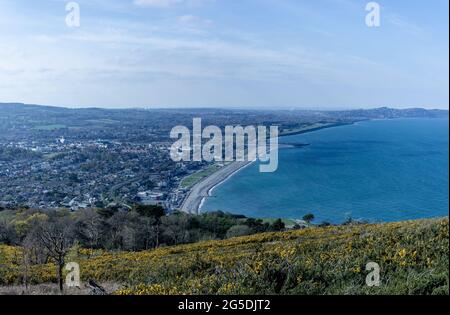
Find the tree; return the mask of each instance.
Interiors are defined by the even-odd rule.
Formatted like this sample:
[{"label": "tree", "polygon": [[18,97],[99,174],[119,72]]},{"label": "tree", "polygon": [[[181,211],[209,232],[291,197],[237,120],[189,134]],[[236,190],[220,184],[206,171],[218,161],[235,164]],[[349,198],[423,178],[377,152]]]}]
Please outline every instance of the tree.
[{"label": "tree", "polygon": [[234,226],[233,226],[227,231],[226,236],[228,238],[243,236],[249,235],[253,233],[252,229],[249,226],[245,225],[236,225]]},{"label": "tree", "polygon": [[121,212],[117,212],[110,217],[106,221],[106,232],[103,238],[102,245],[105,249],[120,249],[121,244],[120,233],[121,228],[124,223],[124,220],[126,220],[126,213]]},{"label": "tree", "polygon": [[265,224],[262,219],[260,219],[248,218],[245,222],[244,224],[251,228],[254,233],[259,233],[268,231],[270,228],[270,224],[266,222]]},{"label": "tree", "polygon": [[118,206],[111,206],[109,207],[103,208],[99,208],[97,211],[100,216],[104,219],[108,219],[112,217],[115,214],[119,212]]},{"label": "tree", "polygon": [[75,226],[75,231],[78,239],[86,246],[92,249],[97,248],[100,244],[100,239],[102,234],[102,230],[103,222],[101,217],[95,210],[91,209],[84,209],[77,212],[78,217]]},{"label": "tree", "polygon": [[31,229],[29,237],[34,241],[33,243],[46,253],[48,257],[56,263],[57,267],[58,282],[60,291],[63,292],[63,270],[65,263],[65,257],[74,242],[74,237],[73,220],[61,213],[52,213],[49,217],[48,221],[44,222],[39,222]]},{"label": "tree", "polygon": [[48,216],[44,213],[32,211],[27,211],[27,210],[22,213],[16,215],[16,219],[11,222],[18,237],[22,240],[27,236],[30,230],[40,222],[48,221]]},{"label": "tree", "polygon": [[302,226],[297,223],[297,225],[296,223],[293,227],[294,230],[298,230],[302,229]]},{"label": "tree", "polygon": [[318,227],[326,227],[331,226],[331,223],[327,222],[328,221],[324,221],[318,225],[320,226]]},{"label": "tree", "polygon": [[151,248],[156,248],[158,245],[158,240],[159,226],[156,218],[146,217],[139,217],[136,223],[136,233],[137,235],[136,240],[140,243],[136,245],[140,249],[147,250]]},{"label": "tree", "polygon": [[285,225],[283,221],[280,219],[276,219],[278,220],[275,220],[271,226],[271,230],[274,231],[283,231],[285,229]]},{"label": "tree", "polygon": [[310,213],[308,214],[307,214],[303,216],[303,220],[309,224],[315,219],[315,218],[314,214]]},{"label": "tree", "polygon": [[8,244],[9,245],[13,245],[17,243],[18,239],[17,233],[16,233],[15,229],[11,227],[11,225],[5,222],[0,222],[0,243]]},{"label": "tree", "polygon": [[221,239],[225,238],[228,230],[233,226],[239,224],[238,220],[232,216],[219,211],[220,212],[206,213],[198,217],[199,223],[198,227],[202,230],[206,232],[207,231],[215,235],[215,237]]},{"label": "tree", "polygon": [[354,221],[352,217],[349,217],[341,224],[345,226],[347,225],[351,225],[354,224]]},{"label": "tree", "polygon": [[36,248],[36,240],[33,238],[31,233],[29,233],[25,238],[22,243],[22,251],[23,273],[23,283],[25,287],[26,290],[28,290],[29,280],[29,271],[31,263],[31,257],[35,248]]},{"label": "tree", "polygon": [[136,212],[140,214],[142,216],[148,217],[159,218],[163,217],[165,215],[165,211],[164,208],[158,205],[137,205],[135,208]]},{"label": "tree", "polygon": [[154,222],[153,226],[154,234],[156,237],[156,243],[155,247],[159,247],[160,226],[162,222],[161,218],[162,218],[166,215],[165,210],[162,206],[156,205],[137,205],[135,208],[136,212],[142,216],[155,219]]},{"label": "tree", "polygon": [[168,240],[170,245],[176,245],[189,242],[189,222],[188,215],[180,213],[173,215],[167,216],[162,218],[162,228],[163,232],[162,233]]}]

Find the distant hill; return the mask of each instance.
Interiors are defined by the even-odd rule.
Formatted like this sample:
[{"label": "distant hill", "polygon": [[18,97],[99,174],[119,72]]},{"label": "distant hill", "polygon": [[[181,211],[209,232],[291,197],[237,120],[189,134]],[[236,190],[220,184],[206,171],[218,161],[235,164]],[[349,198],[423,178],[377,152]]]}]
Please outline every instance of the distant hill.
[{"label": "distant hill", "polygon": [[221,127],[229,125],[279,125],[281,130],[294,130],[308,128],[317,124],[347,124],[371,119],[414,118],[440,118],[449,116],[448,110],[404,109],[395,109],[385,108],[336,111],[292,110],[216,109],[212,108],[208,109],[201,108],[185,109],[142,109],[137,108],[120,109],[82,108],[77,109],[16,103],[0,103],[0,142],[10,142],[19,139],[34,139],[38,142],[63,136],[67,139],[85,140],[106,139],[114,141],[128,141],[133,140],[143,142],[167,140],[170,130],[176,125],[191,126],[194,117],[201,117],[204,125],[215,125]]},{"label": "distant hill", "polygon": [[[120,288],[115,294],[201,294],[415,294],[449,294],[449,218],[438,219],[383,224],[335,226],[285,232],[260,234],[221,241],[208,241],[195,244],[161,248],[152,251],[117,253],[77,249],[72,253],[70,259],[80,264],[82,280],[86,283],[90,278],[102,283],[116,283]],[[21,283],[23,270],[20,248],[0,246],[0,286]],[[34,284],[56,282],[55,266],[49,264],[30,267],[29,275]],[[380,268],[380,286],[370,287],[365,283],[370,271],[365,271],[368,263],[377,263]]]},{"label": "distant hill", "polygon": [[332,113],[340,116],[344,116],[358,118],[381,119],[406,118],[414,118],[427,117],[431,118],[448,117],[450,111],[435,109],[429,110],[421,108],[401,109],[396,109],[384,107],[380,108],[363,110],[341,111],[333,111]]},{"label": "distant hill", "polygon": [[372,109],[365,109],[343,110],[336,111],[332,110],[307,110],[295,109],[291,111],[281,110],[229,109],[210,108],[208,109],[199,108],[175,109],[151,109],[135,108],[119,109],[97,108],[71,108],[41,105],[17,103],[0,103],[0,111],[14,111],[18,113],[24,113],[28,111],[32,111],[44,113],[71,113],[75,114],[90,113],[96,113],[105,115],[120,112],[140,112],[145,111],[175,113],[173,112],[186,113],[193,113],[202,114],[237,112],[243,113],[262,112],[268,113],[273,112],[287,112],[302,113],[309,116],[315,114],[319,114],[327,116],[331,115],[339,117],[351,117],[361,119],[399,118],[404,117],[448,117],[449,110],[416,108],[404,109],[399,109],[384,107]]}]

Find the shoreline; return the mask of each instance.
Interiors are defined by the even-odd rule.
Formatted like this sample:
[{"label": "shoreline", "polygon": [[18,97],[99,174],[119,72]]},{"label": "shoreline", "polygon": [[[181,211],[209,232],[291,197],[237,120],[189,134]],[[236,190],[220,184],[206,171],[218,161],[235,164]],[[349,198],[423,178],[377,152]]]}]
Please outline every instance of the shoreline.
[{"label": "shoreline", "polygon": [[[180,211],[190,214],[200,214],[201,209],[206,199],[211,196],[214,190],[240,171],[258,160],[250,161],[241,162],[235,161],[223,167],[207,177],[203,179],[192,187],[186,197],[181,206]],[[281,134],[279,138],[302,134],[340,126],[349,125],[353,123],[333,123],[326,126],[322,126],[292,133],[285,134]],[[279,149],[286,149],[306,146],[309,144],[296,145],[279,143]]]},{"label": "shoreline", "polygon": [[246,162],[242,162],[246,164],[239,167],[239,168],[235,170],[231,173],[227,175],[219,182],[213,186],[208,189],[207,195],[203,197],[201,201],[199,206],[197,208],[197,214],[199,214],[203,205],[207,198],[212,196],[212,192],[231,178],[236,174],[245,168],[257,161],[255,160],[256,161]]},{"label": "shoreline", "polygon": [[223,167],[193,186],[190,190],[181,207],[180,211],[191,214],[200,214],[200,209],[204,202],[206,198],[211,196],[212,190],[217,187],[245,167],[253,163],[255,161],[237,162],[235,161]]}]

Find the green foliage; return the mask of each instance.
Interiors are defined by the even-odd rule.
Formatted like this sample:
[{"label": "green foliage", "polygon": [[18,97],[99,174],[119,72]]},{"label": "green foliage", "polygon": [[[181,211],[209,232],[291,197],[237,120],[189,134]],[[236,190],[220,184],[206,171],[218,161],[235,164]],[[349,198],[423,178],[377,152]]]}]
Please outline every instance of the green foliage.
[{"label": "green foliage", "polygon": [[285,223],[280,219],[278,219],[274,221],[270,228],[271,231],[283,231],[285,228]]},{"label": "green foliage", "polygon": [[194,173],[189,176],[188,176],[182,180],[180,186],[187,189],[191,188],[196,184],[202,180],[209,176],[215,172],[219,169],[220,169],[220,165],[214,164],[207,168],[198,172]]},{"label": "green foliage", "polygon": [[20,148],[14,148],[0,147],[0,161],[4,161],[8,162],[25,159],[35,159],[40,158],[43,156],[39,153],[28,150]]},{"label": "green foliage", "polygon": [[308,223],[312,222],[315,218],[314,214],[308,213],[310,214],[307,214],[303,216],[303,220]]},{"label": "green foliage", "polygon": [[[159,248],[154,250],[139,252],[114,252],[96,251],[79,248],[77,258],[82,270],[82,280],[94,279],[100,282],[115,282],[123,286],[116,294],[302,294],[449,294],[449,219],[440,219],[378,224],[351,224],[344,226],[314,227],[295,231],[264,233],[218,241],[210,241],[193,244]],[[21,283],[20,248],[0,245],[0,263],[5,267],[0,270],[0,284]],[[30,274],[32,283],[56,282],[55,268],[50,264],[31,265]],[[368,287],[365,282],[368,272],[364,270],[368,262],[377,262],[381,269],[381,287]],[[183,220],[189,226],[189,217],[179,216]]]},{"label": "green foliage", "polygon": [[158,205],[136,205],[135,209],[137,213],[142,216],[156,218],[160,218],[165,215],[165,211],[164,208]]},{"label": "green foliage", "polygon": [[228,230],[226,234],[227,238],[243,236],[245,236],[253,234],[252,229],[246,225],[237,225],[233,226]]}]

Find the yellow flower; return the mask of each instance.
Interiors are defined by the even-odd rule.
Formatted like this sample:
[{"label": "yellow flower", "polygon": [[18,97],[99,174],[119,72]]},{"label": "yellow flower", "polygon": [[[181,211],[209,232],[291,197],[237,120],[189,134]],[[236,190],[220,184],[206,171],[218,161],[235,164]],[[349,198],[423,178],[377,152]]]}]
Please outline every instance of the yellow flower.
[{"label": "yellow flower", "polygon": [[406,249],[403,249],[398,252],[398,256],[403,259],[404,258],[406,257],[407,253]]}]

